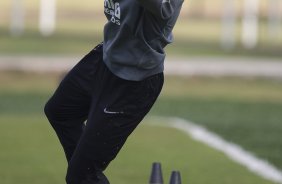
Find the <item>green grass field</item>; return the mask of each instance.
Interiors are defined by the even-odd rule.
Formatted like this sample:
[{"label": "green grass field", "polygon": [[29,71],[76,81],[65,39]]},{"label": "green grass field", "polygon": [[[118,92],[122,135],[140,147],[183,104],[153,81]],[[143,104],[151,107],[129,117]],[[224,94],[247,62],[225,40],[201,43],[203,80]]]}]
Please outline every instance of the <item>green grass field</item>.
[{"label": "green grass field", "polygon": [[282,129],[281,125],[282,113],[282,85],[281,81],[256,80],[220,79],[215,80],[206,78],[207,79],[169,79],[166,91],[159,102],[160,104],[154,112],[158,114],[165,114],[169,116],[179,116],[193,121],[203,125],[222,136],[229,141],[237,143],[247,149],[259,156],[269,161],[281,169],[282,169],[282,159],[281,155],[282,151],[282,146],[281,135]]},{"label": "green grass field", "polygon": [[[282,150],[281,135],[282,85],[281,81],[253,80],[194,78],[185,78],[167,77],[162,95],[150,114],[160,116],[176,116],[190,120],[205,126],[228,140],[241,145],[246,149],[263,158],[268,160],[279,168],[282,169]],[[1,149],[0,156],[0,184],[7,184],[39,184],[49,183],[58,184],[63,183],[66,166],[63,152],[55,135],[43,114],[43,105],[57,85],[61,75],[46,75],[28,74],[16,72],[12,73],[0,73],[0,145]],[[183,183],[202,184],[238,184],[264,184],[271,183],[256,176],[237,164],[231,161],[222,154],[200,143],[194,141],[188,136],[176,130],[168,128],[155,127],[147,124],[151,121],[148,117],[130,138],[118,157],[110,166],[107,172],[113,184],[143,184],[148,182],[152,162],[157,161],[162,162],[166,181],[168,181],[169,173],[173,168],[181,171],[183,176]]]},{"label": "green grass field", "polygon": [[[129,184],[133,183],[140,184],[148,183],[149,176],[152,162],[157,161],[162,162],[165,179],[168,182],[171,169],[179,169],[182,173],[183,183],[203,184],[207,183],[216,184],[222,183],[227,184],[233,184],[235,180],[243,184],[266,184],[271,183],[260,178],[250,173],[244,168],[230,161],[222,154],[192,140],[182,133],[172,129],[167,128],[153,127],[145,124],[139,127],[129,140],[117,159],[112,162],[106,173],[114,184]],[[32,116],[4,117],[2,115],[0,119],[1,123],[1,139],[0,143],[1,147],[0,159],[1,163],[0,168],[0,180],[1,184],[14,184],[18,183],[25,184],[47,184],[51,183],[56,184],[64,183],[64,178],[66,166],[62,151],[54,133],[48,125],[47,121],[40,116]],[[170,138],[166,137],[169,133]]]}]

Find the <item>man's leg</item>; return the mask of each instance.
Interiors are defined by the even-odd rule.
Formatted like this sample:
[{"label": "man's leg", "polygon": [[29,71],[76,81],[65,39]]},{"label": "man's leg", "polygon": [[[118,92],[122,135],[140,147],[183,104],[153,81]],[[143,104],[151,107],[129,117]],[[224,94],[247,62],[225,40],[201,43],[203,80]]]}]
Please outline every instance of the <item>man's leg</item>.
[{"label": "man's leg", "polygon": [[46,115],[52,126],[56,132],[63,147],[68,161],[69,162],[75,149],[82,132],[82,127],[84,122],[87,118],[91,101],[91,94],[94,89],[91,85],[95,74],[97,61],[101,59],[101,55],[98,51],[93,50],[82,59],[66,76],[62,81],[58,88],[50,99],[45,106],[44,110]]},{"label": "man's leg", "polygon": [[104,69],[102,80],[104,84],[101,88],[100,95],[91,98],[96,102],[91,108],[86,126],[71,160],[69,164],[66,180],[68,184],[106,184],[108,183],[107,179],[103,177],[99,181],[99,176],[103,176],[102,172],[116,156],[122,147],[128,137],[148,112],[154,103],[161,90],[163,82],[163,74],[159,74],[139,82],[129,81],[123,80],[113,75],[106,69]]}]

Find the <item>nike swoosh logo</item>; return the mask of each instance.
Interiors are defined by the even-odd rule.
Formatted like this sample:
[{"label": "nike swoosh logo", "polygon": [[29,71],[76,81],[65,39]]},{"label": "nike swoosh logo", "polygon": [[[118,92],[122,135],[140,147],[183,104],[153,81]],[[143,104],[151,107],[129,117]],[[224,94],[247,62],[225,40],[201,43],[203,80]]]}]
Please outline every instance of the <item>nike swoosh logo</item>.
[{"label": "nike swoosh logo", "polygon": [[123,114],[125,112],[121,111],[119,112],[117,111],[110,111],[106,109],[108,108],[104,108],[104,113],[109,114]]}]

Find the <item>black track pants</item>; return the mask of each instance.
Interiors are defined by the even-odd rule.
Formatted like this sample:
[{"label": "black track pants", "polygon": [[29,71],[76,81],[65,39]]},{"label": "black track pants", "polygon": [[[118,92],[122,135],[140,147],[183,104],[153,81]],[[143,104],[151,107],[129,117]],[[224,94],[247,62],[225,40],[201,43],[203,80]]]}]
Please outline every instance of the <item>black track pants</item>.
[{"label": "black track pants", "polygon": [[128,137],[149,111],[156,100],[161,90],[163,83],[163,73],[157,74],[141,81],[130,81],[119,78],[111,73],[102,61],[102,46],[98,46],[83,58],[66,76],[62,81],[54,94],[47,103],[44,110],[47,117],[50,123],[56,132],[65,152],[68,163],[68,169],[66,178],[67,184],[104,184],[108,183],[106,178],[102,172],[116,156]]}]

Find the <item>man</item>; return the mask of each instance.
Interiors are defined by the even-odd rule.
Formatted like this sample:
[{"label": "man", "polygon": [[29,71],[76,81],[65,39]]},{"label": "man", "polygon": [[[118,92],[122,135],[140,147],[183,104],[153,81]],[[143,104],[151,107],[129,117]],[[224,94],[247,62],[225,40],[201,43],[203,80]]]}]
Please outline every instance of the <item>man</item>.
[{"label": "man", "polygon": [[88,54],[69,72],[45,106],[45,114],[56,132],[65,152],[68,163],[66,179],[67,184],[108,184],[109,182],[103,173],[108,165],[116,156],[128,137],[149,111],[156,100],[162,88],[163,82],[163,70],[165,54],[163,49],[167,44],[172,42],[172,31],[180,12],[183,0],[104,0],[104,11],[108,21],[104,28],[104,41],[96,47]]}]

